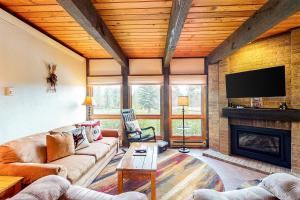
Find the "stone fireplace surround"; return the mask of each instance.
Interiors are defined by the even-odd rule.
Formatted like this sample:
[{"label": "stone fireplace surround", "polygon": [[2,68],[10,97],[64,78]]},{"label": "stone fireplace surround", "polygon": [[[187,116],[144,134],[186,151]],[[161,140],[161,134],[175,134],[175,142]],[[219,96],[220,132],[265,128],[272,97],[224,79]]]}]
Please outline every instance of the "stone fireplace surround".
[{"label": "stone fireplace surround", "polygon": [[[287,101],[289,108],[300,109],[300,29],[296,29],[289,32],[273,37],[264,39],[254,42],[239,50],[235,53],[216,64],[212,64],[208,66],[208,116],[209,144],[210,151],[218,157],[223,157],[227,159],[231,158],[230,145],[230,124],[287,130],[291,130],[291,168],[290,172],[300,174],[300,122],[290,122],[263,120],[239,119],[230,119],[222,116],[222,109],[228,106],[228,100],[226,97],[225,74],[264,68],[274,66],[285,65],[286,69],[286,85],[287,93],[286,97],[263,98],[263,106],[267,108],[278,108],[280,102]],[[232,103],[250,106],[250,98],[243,98],[237,99]],[[258,169],[260,165],[257,166],[254,164]]]}]

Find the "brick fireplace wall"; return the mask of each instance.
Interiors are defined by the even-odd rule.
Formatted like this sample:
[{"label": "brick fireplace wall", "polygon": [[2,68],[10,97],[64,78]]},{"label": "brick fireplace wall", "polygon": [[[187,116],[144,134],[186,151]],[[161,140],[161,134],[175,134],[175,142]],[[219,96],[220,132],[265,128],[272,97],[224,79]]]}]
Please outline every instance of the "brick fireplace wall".
[{"label": "brick fireplace wall", "polygon": [[230,155],[230,145],[229,124],[249,125],[253,126],[280,129],[291,130],[292,136],[292,170],[297,173],[300,173],[300,156],[296,156],[300,154],[300,123],[294,122],[279,122],[260,120],[239,120],[241,119],[230,120],[221,116],[221,110],[228,105],[229,101],[235,104],[250,106],[250,98],[226,99],[225,74],[266,68],[281,65],[285,65],[286,69],[286,97],[273,97],[263,98],[263,107],[272,108],[278,108],[280,102],[287,102],[289,108],[296,108],[300,109],[300,28],[287,33],[264,39],[249,44],[217,64],[208,66],[209,87],[208,85],[209,95],[209,147],[226,155]]}]

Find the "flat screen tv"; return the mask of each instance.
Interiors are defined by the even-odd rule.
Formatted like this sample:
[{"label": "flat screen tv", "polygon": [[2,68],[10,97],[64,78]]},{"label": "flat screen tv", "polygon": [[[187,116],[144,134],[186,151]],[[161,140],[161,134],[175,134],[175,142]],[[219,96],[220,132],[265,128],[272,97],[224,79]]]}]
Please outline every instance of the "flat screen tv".
[{"label": "flat screen tv", "polygon": [[226,75],[226,84],[227,98],[233,98],[254,97],[269,97],[284,96],[286,95],[285,82],[285,66],[277,66],[279,67],[274,67],[263,69],[231,74]]}]

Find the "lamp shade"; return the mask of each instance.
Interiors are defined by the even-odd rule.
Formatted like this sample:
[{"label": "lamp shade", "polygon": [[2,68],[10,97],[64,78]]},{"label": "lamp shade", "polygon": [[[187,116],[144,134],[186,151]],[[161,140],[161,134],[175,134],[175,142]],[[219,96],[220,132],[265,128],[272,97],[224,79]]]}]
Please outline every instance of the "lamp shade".
[{"label": "lamp shade", "polygon": [[92,106],[96,105],[94,101],[93,97],[89,96],[86,96],[84,101],[83,104],[84,105],[88,106]]},{"label": "lamp shade", "polygon": [[189,106],[189,97],[187,96],[178,96],[178,106]]}]

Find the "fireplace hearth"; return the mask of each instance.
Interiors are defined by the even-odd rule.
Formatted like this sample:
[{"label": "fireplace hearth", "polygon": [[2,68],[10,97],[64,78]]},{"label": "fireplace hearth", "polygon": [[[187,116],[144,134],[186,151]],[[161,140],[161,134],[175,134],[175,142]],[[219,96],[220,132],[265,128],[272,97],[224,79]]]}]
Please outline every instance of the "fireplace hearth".
[{"label": "fireplace hearth", "polygon": [[231,125],[231,153],[235,155],[239,155],[269,163],[288,168],[291,168],[291,132],[288,130],[273,129],[248,126],[236,125]]}]

